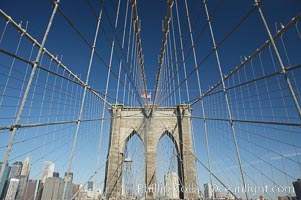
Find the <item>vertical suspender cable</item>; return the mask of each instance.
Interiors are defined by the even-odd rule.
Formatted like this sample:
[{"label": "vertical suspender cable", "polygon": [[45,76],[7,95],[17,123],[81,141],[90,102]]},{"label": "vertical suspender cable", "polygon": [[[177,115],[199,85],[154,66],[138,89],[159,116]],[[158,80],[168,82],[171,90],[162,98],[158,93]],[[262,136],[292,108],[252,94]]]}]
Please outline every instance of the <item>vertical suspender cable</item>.
[{"label": "vertical suspender cable", "polygon": [[[121,58],[119,65],[118,80],[117,87],[116,96],[116,100],[115,104],[119,103],[118,102],[119,91],[120,81],[121,70],[122,64],[122,60]],[[124,49],[124,47],[125,33],[127,25],[128,8],[128,0],[127,1],[126,12],[125,16],[124,27],[123,33],[122,44],[122,52]],[[126,84],[127,83],[123,84],[126,85]]]},{"label": "vertical suspender cable", "polygon": [[[137,11],[136,0],[131,0],[132,6],[132,14],[134,22],[134,30],[136,34],[138,56],[139,60],[139,65],[141,70],[141,74],[143,82],[144,94],[146,98],[147,96],[147,91],[146,80],[144,70],[144,63],[142,50],[140,34],[140,30],[138,16]],[[146,101],[147,105],[148,105],[147,97],[146,99],[145,97]]]},{"label": "vertical suspender cable", "polygon": [[177,75],[178,91],[179,104],[181,104],[182,101],[181,96],[180,80],[179,73],[179,68],[178,64],[177,51],[175,37],[174,24],[173,20],[173,16],[171,17],[172,27],[173,37],[174,51],[176,66],[176,72],[175,72]]},{"label": "vertical suspender cable", "polygon": [[[190,20],[188,7],[187,2],[187,0],[185,0],[185,4],[187,17],[188,25],[189,27],[190,37],[192,48],[196,73],[198,83],[199,95],[202,96],[202,91],[200,81],[199,72],[197,68],[198,65],[197,60],[195,49],[195,45],[193,37],[191,25]],[[206,116],[204,108],[204,104],[203,99],[200,101],[202,113],[204,120],[203,119],[204,126],[204,130],[206,145],[208,161],[208,166],[210,178],[210,183],[212,187],[213,185],[212,180],[211,161],[210,156],[210,152],[208,138],[208,133],[207,129]],[[215,192],[212,189],[212,193]],[[212,194],[212,198],[214,195]]]},{"label": "vertical suspender cable", "polygon": [[17,130],[18,125],[21,119],[21,116],[26,103],[28,94],[30,90],[33,79],[42,54],[43,52],[44,46],[46,42],[48,34],[52,25],[60,0],[58,0],[54,2],[54,7],[45,32],[43,38],[41,45],[38,52],[32,68],[32,71],[29,78],[24,95],[14,124],[12,128],[12,132],[11,135],[3,161],[0,173],[0,180],[2,180],[3,172],[4,174],[5,166],[8,164],[8,160],[15,137]]},{"label": "vertical suspender cable", "polygon": [[162,43],[160,53],[159,61],[159,65],[157,73],[155,89],[154,94],[154,98],[150,114],[154,113],[153,112],[154,107],[157,102],[158,94],[158,87],[160,82],[161,72],[164,61],[164,56],[166,48],[167,39],[167,35],[169,31],[169,24],[171,17],[173,2],[173,0],[168,0],[168,2],[167,15],[165,19],[165,23]]},{"label": "vertical suspender cable", "polygon": [[175,90],[176,87],[175,87],[174,68],[173,57],[173,53],[171,39],[171,35],[170,33],[168,38],[169,40],[169,46],[170,58],[171,62],[170,60],[171,64],[170,62],[171,66],[171,76],[173,83],[174,102],[175,106],[177,104],[176,95],[176,90],[175,92],[176,88]]},{"label": "vertical suspender cable", "polygon": [[98,19],[92,48],[90,57],[88,69],[87,71],[86,82],[85,82],[83,94],[81,104],[79,115],[77,120],[77,124],[74,138],[73,142],[70,156],[69,161],[67,173],[66,178],[67,176],[67,181],[65,181],[62,199],[64,200],[66,197],[66,190],[70,180],[69,177],[72,165],[74,154],[75,149],[77,141],[78,134],[81,122],[82,115],[84,108],[86,97],[87,90],[89,82],[90,75],[95,49],[96,44],[98,36],[99,29],[101,21],[102,15],[102,8],[101,8]]},{"label": "vertical suspender cable", "polygon": [[270,30],[266,21],[262,10],[261,9],[260,4],[260,0],[255,0],[255,6],[257,6],[259,13],[269,37],[273,48],[274,50],[279,63],[282,69],[282,73],[287,84],[293,100],[298,113],[300,120],[301,118],[301,111],[300,106],[295,94],[293,87],[289,78],[287,74],[287,71],[284,65],[281,57],[277,47],[274,40],[273,36],[271,34]]},{"label": "vertical suspender cable", "polygon": [[178,27],[180,42],[181,52],[183,65],[184,71],[184,76],[186,87],[187,102],[190,102],[190,98],[188,84],[186,69],[186,62],[184,52],[182,38],[182,34],[180,22],[178,8],[177,1],[175,0],[175,4],[177,17]]},{"label": "vertical suspender cable", "polygon": [[240,155],[239,149],[237,141],[236,136],[234,125],[232,120],[232,116],[229,103],[228,97],[225,84],[221,65],[217,48],[214,35],[210,18],[206,2],[206,0],[203,1],[205,9],[209,27],[212,40],[215,51],[216,60],[218,65],[219,72],[222,83],[224,93],[226,104],[227,109],[228,113],[229,121],[231,127],[232,133],[233,138],[236,150],[237,158],[239,163],[240,171],[242,179],[243,185],[243,189],[245,193],[246,199],[248,200],[248,196],[246,188],[246,183],[245,179],[242,165]]},{"label": "vertical suspender cable", "polygon": [[[110,78],[112,63],[114,49],[115,39],[113,39],[111,47],[110,59],[108,69],[106,84],[105,92],[105,96],[104,98],[106,102],[107,97],[108,89]],[[103,131],[104,120],[101,121],[100,134],[98,148],[98,155],[97,166],[101,165],[100,164],[101,154],[101,147]],[[116,15],[114,31],[116,31],[118,23],[119,15],[120,4],[120,0],[118,2],[118,6]],[[103,102],[102,113],[102,119],[104,119],[105,112],[106,106],[105,102],[104,104]],[[97,172],[96,179],[97,181],[95,182],[98,182],[99,175]],[[104,0],[101,1],[104,2]],[[114,109],[113,107],[112,109]]]},{"label": "vertical suspender cable", "polygon": [[[129,60],[129,54],[130,56],[129,52],[130,52],[131,41],[132,25],[132,14],[131,14],[130,21],[129,25],[130,23],[128,38],[127,56],[126,60],[127,64]],[[124,93],[123,94],[123,105],[125,105],[125,100],[126,90],[129,89],[125,86],[127,86],[126,82],[128,75],[129,72],[126,72],[125,75]],[[130,85],[130,80],[128,84]],[[131,9],[131,12],[132,12],[133,9]],[[127,95],[129,96],[129,92]]]}]

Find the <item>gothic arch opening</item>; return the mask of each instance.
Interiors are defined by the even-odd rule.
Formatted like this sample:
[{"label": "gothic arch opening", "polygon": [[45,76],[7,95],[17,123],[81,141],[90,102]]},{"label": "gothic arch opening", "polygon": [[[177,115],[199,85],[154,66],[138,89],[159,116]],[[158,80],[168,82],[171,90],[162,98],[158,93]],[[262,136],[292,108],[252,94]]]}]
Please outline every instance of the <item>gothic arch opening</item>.
[{"label": "gothic arch opening", "polygon": [[182,184],[183,177],[181,177],[181,173],[182,167],[179,162],[181,162],[181,156],[180,156],[178,144],[171,132],[165,131],[160,137],[157,144],[156,168],[156,185],[157,187],[156,194],[158,198],[179,199],[183,195],[180,189]]},{"label": "gothic arch opening", "polygon": [[135,130],[126,138],[123,152],[122,175],[122,196],[126,199],[141,199],[145,194],[138,191],[138,185],[145,185],[145,150],[143,141],[139,134]]},{"label": "gothic arch opening", "polygon": [[[137,189],[127,190],[131,194],[137,194],[138,189],[138,199],[142,197],[146,199],[154,199],[158,197],[157,186],[164,181],[164,175],[167,179],[167,172],[174,172],[178,178],[173,178],[179,182],[178,188],[170,186],[171,190],[173,188],[178,191],[178,198],[184,199],[197,199],[198,195],[197,191],[193,190],[182,191],[181,189],[190,187],[195,185],[195,173],[194,158],[192,154],[187,152],[193,152],[190,123],[190,109],[186,109],[187,105],[179,105],[175,108],[156,108],[156,113],[149,119],[143,112],[144,108],[138,108],[124,107],[121,105],[116,105],[116,109],[111,110],[112,119],[110,133],[110,144],[108,154],[108,161],[106,165],[105,187],[106,194],[106,198],[120,198],[124,193],[123,188],[122,177],[124,173],[122,169],[123,162],[130,154],[131,158],[127,160],[134,165],[135,161],[133,155],[140,154],[142,158],[137,159],[137,164],[144,164],[136,169],[143,168],[145,171],[143,176],[140,171],[134,172],[133,167],[128,171],[132,171],[133,176],[139,177],[137,179],[123,178],[129,181],[128,185],[136,185]],[[174,131],[170,132],[166,131],[162,131],[162,123],[167,127],[174,127]],[[166,153],[163,148],[170,145],[172,152]],[[135,143],[134,138],[138,142],[130,149],[131,143]],[[128,130],[138,130],[139,134]],[[144,185],[139,187],[139,183]],[[140,173],[140,176],[135,175]]]}]

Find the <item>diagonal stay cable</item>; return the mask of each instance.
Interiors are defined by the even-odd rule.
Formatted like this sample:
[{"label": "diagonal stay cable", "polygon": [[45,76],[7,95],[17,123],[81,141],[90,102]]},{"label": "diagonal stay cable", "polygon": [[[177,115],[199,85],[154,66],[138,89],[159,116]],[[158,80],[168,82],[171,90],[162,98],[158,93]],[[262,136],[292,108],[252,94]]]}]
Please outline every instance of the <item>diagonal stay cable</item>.
[{"label": "diagonal stay cable", "polygon": [[[40,43],[34,38],[24,29],[9,16],[2,10],[0,8],[0,16],[4,18],[4,20],[5,20],[12,24],[19,32],[25,36],[35,45],[40,48],[42,48],[43,52],[44,53],[50,57],[53,61],[57,63],[59,67],[60,67],[65,71],[72,77],[81,85],[84,86],[85,84],[83,80],[82,80],[75,74],[66,66],[55,56],[48,51],[44,46],[42,47]],[[94,92],[96,91],[91,90],[93,94],[99,98],[103,101],[105,100],[98,94]],[[112,106],[109,102],[105,101],[105,102],[109,107],[113,107]]]},{"label": "diagonal stay cable", "polygon": [[[218,49],[233,33],[244,23],[255,10],[254,7],[236,24],[227,34],[226,34],[220,42],[216,44],[216,49]],[[206,62],[209,57],[215,52],[215,49],[212,49],[198,64],[187,76],[186,79],[189,79],[191,75],[193,75],[196,70],[198,70],[201,65]],[[187,80],[183,79],[177,87],[176,90]],[[204,25],[200,33],[202,33],[205,29],[208,26]],[[192,52],[193,47],[191,47],[187,56]],[[196,43],[199,39],[201,34],[200,34],[197,36]],[[175,77],[175,73],[172,78],[173,80]],[[171,94],[166,97],[167,99],[168,97],[173,94]],[[175,72],[176,73],[179,71]],[[173,92],[175,92],[174,90]]]},{"label": "diagonal stay cable", "polygon": [[155,89],[154,99],[150,114],[151,115],[152,115],[155,104],[157,103],[158,87],[160,81],[160,77],[162,68],[164,61],[164,56],[166,48],[167,41],[167,37],[169,30],[169,23],[171,19],[172,8],[173,4],[173,0],[169,0],[168,3],[167,14],[165,20],[165,25],[164,29],[163,36],[162,44],[160,54],[158,72],[157,70],[157,75]]},{"label": "diagonal stay cable", "polygon": [[[119,60],[122,60],[122,56],[125,61],[126,59],[125,65],[127,68],[124,67],[124,65],[122,65],[122,69],[126,74],[130,75],[132,74],[128,72],[128,70],[131,72],[130,64],[128,63],[128,59],[125,58],[128,56],[126,56],[118,38],[115,29],[114,31],[114,26],[111,20],[107,10],[105,6],[104,9],[104,13],[108,19],[109,23],[110,26],[113,32],[113,35],[115,39],[116,43],[121,51],[121,57],[117,52],[115,48],[114,49],[114,53]],[[132,76],[128,76],[131,83],[134,89],[135,89],[136,97],[140,97],[140,95],[137,89]],[[109,45],[111,42],[108,34],[102,25],[101,27],[101,29],[104,34],[105,38]],[[95,52],[98,57],[102,57],[98,54],[100,53]],[[90,8],[94,13],[93,9],[94,11],[93,7],[90,7]],[[114,73],[113,74],[114,76],[118,76]],[[104,0],[100,0],[103,2],[104,2]],[[124,83],[122,82],[121,82],[122,84]],[[142,103],[140,102],[139,102],[140,104]]]},{"label": "diagonal stay cable", "polygon": [[[261,53],[259,52],[261,52],[271,44],[271,40],[267,40],[264,44],[257,49],[249,56],[248,56],[246,60],[245,60],[237,66],[236,66],[234,70],[229,73],[229,74],[224,76],[223,81],[225,81],[231,77],[237,72],[241,69],[255,57]],[[296,24],[297,22],[301,20],[301,13],[295,17],[285,26],[274,35],[273,38],[275,40],[278,38],[290,28]],[[214,85],[206,92],[200,97],[192,102],[191,103],[192,105],[196,103],[202,99],[200,98],[202,98],[210,93],[222,84],[222,81],[220,81]]]}]

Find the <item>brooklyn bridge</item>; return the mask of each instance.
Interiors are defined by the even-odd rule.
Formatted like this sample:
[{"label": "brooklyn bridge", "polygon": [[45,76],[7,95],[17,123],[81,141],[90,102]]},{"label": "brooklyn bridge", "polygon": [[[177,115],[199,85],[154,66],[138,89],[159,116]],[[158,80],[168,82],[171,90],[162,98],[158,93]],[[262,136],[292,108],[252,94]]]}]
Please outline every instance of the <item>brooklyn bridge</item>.
[{"label": "brooklyn bridge", "polygon": [[301,1],[289,1],[157,0],[87,0],[75,1],[61,0],[39,1],[0,1],[0,200],[58,200],[123,199],[301,199],[301,68]]}]

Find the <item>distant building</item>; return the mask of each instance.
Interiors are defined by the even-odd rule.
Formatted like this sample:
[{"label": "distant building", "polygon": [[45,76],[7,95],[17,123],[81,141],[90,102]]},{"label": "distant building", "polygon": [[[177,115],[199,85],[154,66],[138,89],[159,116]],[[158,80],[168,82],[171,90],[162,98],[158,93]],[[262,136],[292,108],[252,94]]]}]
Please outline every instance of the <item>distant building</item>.
[{"label": "distant building", "polygon": [[67,177],[67,172],[65,172],[65,180],[71,181],[72,183],[73,179],[73,173],[71,172],[69,172],[69,177]]},{"label": "distant building", "polygon": [[70,171],[69,176],[67,172],[66,171],[64,179],[66,186],[63,187],[66,187],[65,195],[65,199],[69,200],[70,199],[72,198],[72,194],[73,184],[72,185],[73,177],[73,173],[71,172]]},{"label": "distant building", "polygon": [[55,177],[59,178],[59,173],[57,172],[53,172],[53,177]]},{"label": "distant building", "polygon": [[293,184],[295,192],[297,199],[301,199],[301,179],[297,179],[297,181],[293,182]]},{"label": "distant building", "polygon": [[28,155],[24,161],[22,168],[21,175],[23,176],[27,176],[28,177],[30,173],[31,166],[29,157],[28,158]]},{"label": "distant building", "polygon": [[38,188],[36,198],[35,200],[41,200],[42,198],[43,191],[44,187],[44,184],[40,181],[42,180],[38,180]]},{"label": "distant building", "polygon": [[79,196],[78,192],[80,188],[80,185],[78,184],[73,184],[72,191],[72,198],[75,194],[76,195],[74,199],[73,197],[72,200],[76,199],[75,198]]},{"label": "distant building", "polygon": [[226,194],[226,198],[224,199],[228,200],[232,200],[235,199],[233,195],[229,192]]},{"label": "distant building", "polygon": [[88,181],[87,188],[89,190],[93,191],[93,181]]},{"label": "distant building", "polygon": [[165,177],[165,192],[166,190],[165,197],[166,197],[170,199],[178,199],[179,197],[179,190],[178,185],[179,187],[179,182],[177,173],[173,172],[169,172],[171,173],[167,173],[167,175]]},{"label": "distant building", "polygon": [[[101,194],[101,190],[100,190],[95,187],[93,191],[91,190],[81,189],[78,195],[78,199],[86,200],[87,199],[100,199]],[[128,197],[127,199],[132,199]]]},{"label": "distant building", "polygon": [[20,180],[19,181],[17,193],[16,198],[16,200],[23,200],[25,194],[26,186],[28,178],[28,176],[24,176],[20,175],[21,176],[17,176],[16,179]]},{"label": "distant building", "polygon": [[78,197],[78,199],[87,199],[91,197],[88,197],[87,190],[83,189],[79,192]]},{"label": "distant building", "polygon": [[21,161],[17,161],[15,162],[11,165],[11,169],[9,175],[9,179],[14,178],[17,176],[21,175],[21,173],[23,165]]},{"label": "distant building", "polygon": [[288,196],[278,196],[278,200],[290,200],[292,199]]},{"label": "distant building", "polygon": [[286,196],[278,196],[278,200],[301,200],[297,198],[298,197]]},{"label": "distant building", "polygon": [[44,164],[42,169],[41,178],[41,182],[44,183],[45,183],[46,178],[51,177],[53,176],[54,168],[55,168],[55,164],[49,161],[44,161]]},{"label": "distant building", "polygon": [[60,178],[54,177],[49,177],[45,179],[45,182],[42,195],[42,200],[55,200],[62,199],[64,187],[64,180]]},{"label": "distant building", "polygon": [[[10,169],[11,168],[7,165],[6,164],[5,169],[3,175],[0,181],[0,199],[3,199],[5,194],[5,188],[7,188],[9,183],[9,178],[8,180]],[[2,167],[2,162],[0,162],[0,172]]]},{"label": "distant building", "polygon": [[27,183],[27,184],[23,200],[35,200],[37,195],[38,187],[38,180],[29,180]]},{"label": "distant building", "polygon": [[93,198],[97,196],[96,195],[95,191],[87,190],[86,193],[86,198],[89,199],[95,199]]},{"label": "distant building", "polygon": [[16,195],[18,188],[19,183],[19,179],[13,178],[11,178],[9,184],[8,190],[6,194],[5,200],[15,200]]},{"label": "distant building", "polygon": [[205,199],[209,199],[213,198],[213,187],[210,183],[206,183],[205,185],[204,183],[204,195]]},{"label": "distant building", "polygon": [[217,191],[215,192],[214,193],[215,198],[222,198],[221,192]]}]

